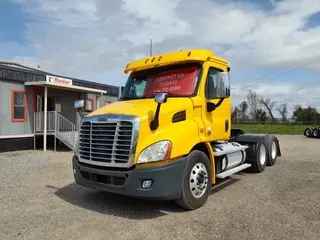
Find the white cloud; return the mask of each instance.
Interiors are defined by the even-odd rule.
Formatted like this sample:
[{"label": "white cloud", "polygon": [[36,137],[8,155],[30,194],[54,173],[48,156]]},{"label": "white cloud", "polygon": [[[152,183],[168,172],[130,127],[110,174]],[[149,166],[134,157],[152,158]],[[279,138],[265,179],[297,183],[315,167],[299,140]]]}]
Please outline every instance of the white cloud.
[{"label": "white cloud", "polygon": [[175,10],[180,2],[184,2],[180,0],[164,0],[160,1],[138,0],[134,1],[130,0],[123,0],[122,10],[128,13],[129,18],[138,19],[141,21],[140,28],[139,30],[132,33],[124,33],[121,38],[131,41],[135,45],[146,44],[148,41],[148,34],[156,42],[161,42],[166,39],[178,36],[182,36],[188,33],[189,26],[188,21],[177,18],[176,12]]},{"label": "white cloud", "polygon": [[[35,51],[36,57],[16,58],[35,66],[39,64],[43,69],[78,77],[109,71],[116,68],[123,68],[129,61],[149,54],[149,39],[153,39],[153,48],[155,54],[167,51],[191,48],[210,48],[217,54],[229,59],[234,72],[238,70],[244,71],[248,68],[266,68],[271,69],[285,67],[293,68],[320,58],[320,51],[315,50],[320,48],[320,26],[308,28],[308,18],[315,14],[320,12],[320,1],[308,0],[286,0],[278,1],[270,0],[272,10],[266,10],[253,3],[237,3],[209,0],[156,0],[152,1],[142,0],[80,0],[76,1],[68,0],[48,0],[44,1],[36,0],[13,0],[23,6],[28,13],[34,16],[36,21],[27,25],[26,37],[31,44],[27,47]],[[317,105],[319,100],[314,89],[306,85],[290,84],[277,84],[276,90],[274,85],[261,84],[258,90],[262,95],[273,94],[275,98],[289,101],[301,101]],[[305,67],[320,71],[320,61]],[[112,79],[104,81],[110,84],[117,84],[117,80]],[[300,100],[295,97],[296,91],[300,91],[299,96]],[[235,97],[240,99],[240,95],[235,92]],[[242,88],[236,84],[233,88]],[[123,84],[125,77],[119,82]]]},{"label": "white cloud", "polygon": [[273,5],[271,6],[275,6],[276,2],[275,4],[275,0],[269,0],[269,2]]},{"label": "white cloud", "polygon": [[313,50],[320,47],[320,27],[305,29],[309,17],[320,11],[320,1],[308,0],[293,0],[273,1],[274,9],[268,12],[252,4],[244,3],[223,3],[210,0],[161,0],[151,2],[146,0],[125,0],[119,1],[93,0],[65,1],[15,0],[22,4],[28,13],[32,14],[38,21],[28,25],[27,36],[41,58],[47,58],[54,61],[57,69],[69,62],[70,70],[78,71],[78,69],[91,70],[118,67],[133,59],[134,54],[143,54],[147,56],[149,39],[153,39],[155,50],[158,53],[179,48],[189,48],[198,47],[209,48],[222,55],[229,58],[233,65],[238,64],[249,66],[292,66],[320,56],[320,52]]}]

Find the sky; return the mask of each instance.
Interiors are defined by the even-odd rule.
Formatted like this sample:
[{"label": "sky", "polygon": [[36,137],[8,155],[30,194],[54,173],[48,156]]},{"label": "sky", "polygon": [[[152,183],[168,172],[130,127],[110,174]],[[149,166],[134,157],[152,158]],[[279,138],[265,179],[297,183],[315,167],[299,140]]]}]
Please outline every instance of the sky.
[{"label": "sky", "polygon": [[67,76],[115,85],[124,85],[127,77],[123,72],[127,63],[137,58],[149,56],[150,38],[153,42],[153,54],[184,49],[201,48],[212,50],[216,55],[226,58],[231,65],[232,103],[234,107],[242,102],[251,88],[261,96],[268,97],[280,104],[287,102],[291,113],[296,103],[306,107],[310,105],[320,109],[320,1],[310,0],[155,0],[76,0],[0,0],[0,59],[17,62],[32,67],[39,66],[44,70]]}]

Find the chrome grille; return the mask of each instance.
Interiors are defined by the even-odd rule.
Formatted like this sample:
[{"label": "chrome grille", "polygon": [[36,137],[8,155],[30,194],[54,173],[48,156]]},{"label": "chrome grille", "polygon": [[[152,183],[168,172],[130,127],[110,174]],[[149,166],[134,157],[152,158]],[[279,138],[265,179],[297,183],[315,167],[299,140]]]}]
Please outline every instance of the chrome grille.
[{"label": "chrome grille", "polygon": [[133,123],[130,121],[99,122],[92,122],[83,122],[80,129],[79,148],[79,155],[82,160],[89,161],[108,163],[113,164],[127,164],[130,159],[130,154],[132,143],[133,127]]}]

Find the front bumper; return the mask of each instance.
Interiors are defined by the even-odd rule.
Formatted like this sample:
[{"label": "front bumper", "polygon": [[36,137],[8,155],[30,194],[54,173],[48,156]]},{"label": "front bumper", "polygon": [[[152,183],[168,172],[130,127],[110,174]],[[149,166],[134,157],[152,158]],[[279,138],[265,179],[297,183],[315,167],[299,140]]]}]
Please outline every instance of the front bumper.
[{"label": "front bumper", "polygon": [[[185,165],[185,158],[166,165],[155,167],[139,168],[135,168],[132,170],[122,171],[124,170],[107,170],[93,165],[83,164],[79,162],[76,156],[73,156],[72,162],[74,171],[74,176],[76,183],[83,186],[95,189],[113,193],[135,197],[153,199],[173,200],[179,198],[181,190],[183,174]],[[146,189],[142,188],[142,180],[152,180],[152,184],[150,188]]]}]

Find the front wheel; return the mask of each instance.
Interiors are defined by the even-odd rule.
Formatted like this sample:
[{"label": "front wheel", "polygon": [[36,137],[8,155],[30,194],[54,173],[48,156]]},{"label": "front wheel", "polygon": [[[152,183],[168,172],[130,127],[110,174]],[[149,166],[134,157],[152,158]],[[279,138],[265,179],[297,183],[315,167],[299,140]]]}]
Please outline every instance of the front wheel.
[{"label": "front wheel", "polygon": [[183,179],[181,193],[180,198],[175,201],[179,206],[188,210],[193,210],[200,207],[204,205],[207,200],[209,196],[211,191],[212,177],[212,170],[211,166],[210,161],[207,155],[201,151],[195,150],[190,153],[186,161],[186,166],[183,175]]}]

